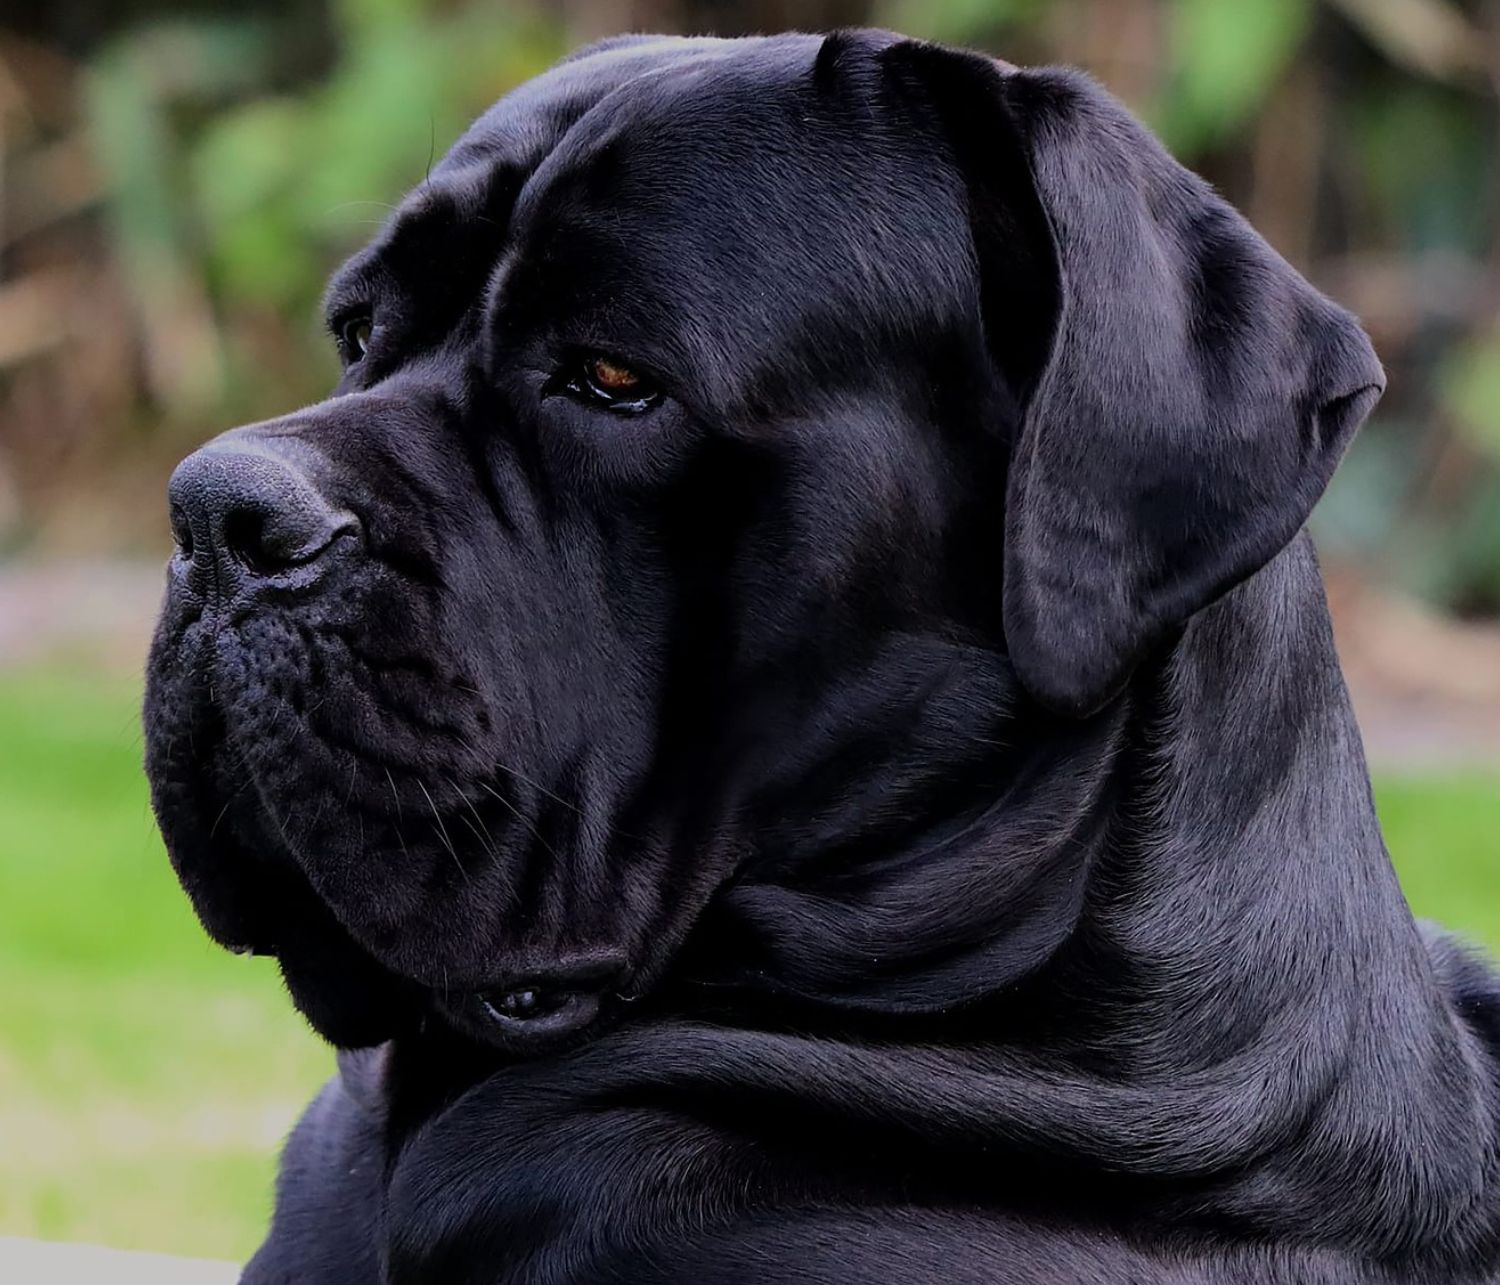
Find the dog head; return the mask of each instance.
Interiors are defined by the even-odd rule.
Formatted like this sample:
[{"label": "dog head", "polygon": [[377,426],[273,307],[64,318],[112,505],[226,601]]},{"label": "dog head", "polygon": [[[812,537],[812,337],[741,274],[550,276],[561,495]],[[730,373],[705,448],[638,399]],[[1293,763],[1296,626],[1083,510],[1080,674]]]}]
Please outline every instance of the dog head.
[{"label": "dog head", "polygon": [[345,373],[327,401],[217,438],[178,467],[169,491],[178,546],[150,662],[146,716],[152,797],[175,867],[210,933],[226,945],[277,954],[296,1002],[335,1043],[373,1043],[433,1016],[516,1053],[557,1046],[657,982],[715,892],[752,862],[815,860],[949,820],[995,783],[950,770],[998,714],[1036,711],[1062,725],[1098,716],[1187,619],[1273,557],[1297,533],[1382,382],[1366,338],[1096,86],[1067,71],[1028,71],[874,32],[729,41],[639,38],[604,45],[521,87],[479,120],[330,286],[327,314]]}]

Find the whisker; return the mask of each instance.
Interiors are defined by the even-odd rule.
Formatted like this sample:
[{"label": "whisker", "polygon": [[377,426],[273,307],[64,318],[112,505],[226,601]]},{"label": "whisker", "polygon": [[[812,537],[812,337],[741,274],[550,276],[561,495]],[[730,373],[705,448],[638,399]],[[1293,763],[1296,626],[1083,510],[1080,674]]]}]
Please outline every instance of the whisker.
[{"label": "whisker", "polygon": [[[569,810],[586,821],[588,815],[574,803],[552,791],[518,770],[498,760],[490,760],[491,766],[536,791],[543,796]],[[641,842],[642,836],[626,831],[606,818],[605,827],[607,834]],[[463,737],[454,736],[471,756],[477,759],[482,757]],[[491,794],[496,791],[484,786]]]},{"label": "whisker", "polygon": [[487,835],[478,828],[465,815],[458,818],[472,832],[486,850],[492,859],[498,861],[498,856]]},{"label": "whisker", "polygon": [[577,805],[551,791],[517,770],[499,761],[494,761],[494,767],[535,790],[539,793],[582,817],[584,813]]},{"label": "whisker", "polygon": [[498,862],[499,856],[493,842],[493,837],[488,830],[482,817],[472,801],[451,779],[447,781],[449,786],[463,801],[478,824],[478,829],[465,818],[461,818],[475,833],[493,860]]},{"label": "whisker", "polygon": [[[535,790],[540,794],[581,817],[586,819],[586,814],[574,803],[564,798],[518,770],[498,760],[491,760],[491,766]],[[463,737],[455,737],[468,753],[476,759],[483,757]],[[608,825],[609,831],[632,839],[640,837],[620,830],[612,825]]]},{"label": "whisker", "polygon": [[426,799],[433,814],[436,824],[438,833],[443,843],[466,882],[470,882],[469,877],[448,834],[440,814],[425,785],[420,779],[416,777],[416,783]]},{"label": "whisker", "polygon": [[535,826],[518,808],[502,795],[484,782],[480,782],[480,788],[486,791],[512,813],[516,818],[532,835],[543,848],[556,860],[561,860],[557,853],[541,834]]},{"label": "whisker", "polygon": [[306,832],[310,835],[315,831],[328,799],[328,791],[324,790],[319,792],[318,804],[312,816],[307,823]]},{"label": "whisker", "polygon": [[211,826],[208,837],[210,841],[215,837],[218,828],[229,810],[231,805],[248,784],[247,780],[230,793]]},{"label": "whisker", "polygon": [[393,829],[409,866],[411,859],[410,851],[399,824],[395,824]]},{"label": "whisker", "polygon": [[402,806],[398,790],[389,767],[385,767],[384,771],[394,800],[398,826],[403,817]]}]

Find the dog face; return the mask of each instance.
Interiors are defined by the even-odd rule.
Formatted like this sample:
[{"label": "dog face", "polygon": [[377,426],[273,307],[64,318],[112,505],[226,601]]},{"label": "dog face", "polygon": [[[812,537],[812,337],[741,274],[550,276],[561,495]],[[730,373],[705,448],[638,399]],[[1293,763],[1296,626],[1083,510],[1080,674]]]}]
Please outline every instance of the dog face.
[{"label": "dog face", "polygon": [[1274,555],[1297,530],[1377,389],[1379,372],[1360,333],[1091,85],[871,34],[731,41],[638,39],[604,46],[522,87],[480,120],[331,285],[327,306],[345,376],[326,402],[220,437],[179,466],[170,490],[178,546],[147,675],[148,774],[173,863],[210,933],[226,945],[276,954],[298,1005],[337,1044],[375,1043],[435,1015],[480,1040],[523,1054],[575,1039],[656,984],[717,889],[754,863],[794,862],[943,816],[942,763],[985,710],[1030,709],[1081,719],[1104,707],[1182,621]]}]

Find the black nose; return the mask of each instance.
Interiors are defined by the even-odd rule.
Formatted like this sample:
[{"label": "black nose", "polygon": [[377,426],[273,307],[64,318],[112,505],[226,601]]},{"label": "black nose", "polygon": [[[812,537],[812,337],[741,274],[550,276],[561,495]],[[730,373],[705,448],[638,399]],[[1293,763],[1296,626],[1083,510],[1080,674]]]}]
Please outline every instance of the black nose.
[{"label": "black nose", "polygon": [[178,465],[169,482],[168,493],[174,535],[183,556],[203,568],[214,567],[239,576],[270,577],[312,564],[344,533],[356,529],[353,516],[332,506],[284,448],[253,437],[229,436],[208,444]]}]

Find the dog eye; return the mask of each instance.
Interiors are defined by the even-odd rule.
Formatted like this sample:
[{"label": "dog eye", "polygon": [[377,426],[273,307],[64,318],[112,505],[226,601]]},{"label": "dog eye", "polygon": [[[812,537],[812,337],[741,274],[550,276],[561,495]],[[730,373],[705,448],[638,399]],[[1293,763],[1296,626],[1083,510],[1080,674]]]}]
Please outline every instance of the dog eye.
[{"label": "dog eye", "polygon": [[373,331],[373,320],[368,314],[349,318],[338,325],[336,332],[336,340],[341,358],[346,365],[353,365],[363,360],[367,353]]},{"label": "dog eye", "polygon": [[564,385],[567,392],[594,405],[619,413],[641,413],[654,407],[661,399],[661,394],[649,378],[619,360],[599,354],[588,354],[580,359]]}]

